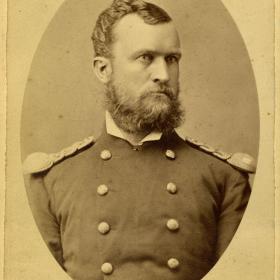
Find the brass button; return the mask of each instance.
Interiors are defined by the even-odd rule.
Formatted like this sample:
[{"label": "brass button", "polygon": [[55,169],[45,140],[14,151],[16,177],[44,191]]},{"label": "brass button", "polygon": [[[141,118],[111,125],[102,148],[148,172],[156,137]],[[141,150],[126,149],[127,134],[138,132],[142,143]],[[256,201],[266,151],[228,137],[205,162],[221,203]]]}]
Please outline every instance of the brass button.
[{"label": "brass button", "polygon": [[170,269],[174,269],[178,268],[180,264],[178,260],[175,258],[170,258],[167,263],[167,264]]},{"label": "brass button", "polygon": [[169,219],[166,224],[167,228],[172,231],[175,231],[179,229],[179,222],[177,220],[173,219]]},{"label": "brass button", "polygon": [[109,160],[112,156],[111,152],[108,150],[103,150],[100,154],[101,159],[105,160]]},{"label": "brass button", "polygon": [[175,184],[171,182],[167,184],[167,191],[172,194],[175,194],[177,192],[177,188]]},{"label": "brass button", "polygon": [[105,263],[103,263],[101,267],[101,271],[105,274],[109,275],[110,274],[113,272],[113,267],[111,263],[107,262]]},{"label": "brass button", "polygon": [[98,230],[101,234],[105,234],[109,232],[110,230],[110,226],[109,224],[105,222],[101,222],[101,224],[100,222],[98,226]]},{"label": "brass button", "polygon": [[167,149],[165,153],[166,157],[173,160],[176,158],[176,155],[174,151],[169,149]]},{"label": "brass button", "polygon": [[101,185],[99,185],[97,189],[97,193],[101,196],[103,196],[107,194],[109,190],[107,186],[103,184]]}]

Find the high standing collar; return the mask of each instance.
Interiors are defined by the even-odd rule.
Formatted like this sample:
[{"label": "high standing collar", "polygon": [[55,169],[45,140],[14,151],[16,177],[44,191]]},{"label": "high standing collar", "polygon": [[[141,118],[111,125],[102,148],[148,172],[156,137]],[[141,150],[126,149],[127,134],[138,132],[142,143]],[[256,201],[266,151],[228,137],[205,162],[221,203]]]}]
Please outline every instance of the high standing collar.
[{"label": "high standing collar", "polygon": [[[106,125],[106,129],[107,133],[118,138],[120,138],[129,142],[129,141],[125,135],[122,131],[117,125],[113,119],[111,115],[108,111],[106,111],[105,116]],[[163,134],[162,132],[156,130],[151,132],[147,135],[141,140],[139,142],[137,145],[141,145],[145,142],[152,141],[156,141],[160,140]],[[178,134],[178,136],[184,140],[185,140],[184,134],[180,128],[177,128],[173,130]]]}]

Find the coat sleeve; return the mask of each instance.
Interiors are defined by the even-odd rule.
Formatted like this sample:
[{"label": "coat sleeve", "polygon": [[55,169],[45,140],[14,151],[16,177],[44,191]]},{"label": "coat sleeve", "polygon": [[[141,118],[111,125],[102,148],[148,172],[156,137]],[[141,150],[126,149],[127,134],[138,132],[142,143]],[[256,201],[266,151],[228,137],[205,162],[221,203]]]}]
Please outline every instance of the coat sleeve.
[{"label": "coat sleeve", "polygon": [[45,186],[44,177],[40,174],[34,174],[29,176],[26,186],[26,189],[29,202],[35,221],[42,236],[52,254],[63,269],[63,253],[62,248],[60,231],[60,227],[55,215],[51,209],[51,203],[50,198]]},{"label": "coat sleeve", "polygon": [[248,175],[237,171],[233,172],[234,176],[230,176],[225,185],[223,196],[223,199],[221,203],[220,214],[218,223],[218,227],[216,249],[216,259],[219,259],[229,244],[233,237],[239,225],[242,218],[248,202],[250,196],[251,190],[248,180]]}]

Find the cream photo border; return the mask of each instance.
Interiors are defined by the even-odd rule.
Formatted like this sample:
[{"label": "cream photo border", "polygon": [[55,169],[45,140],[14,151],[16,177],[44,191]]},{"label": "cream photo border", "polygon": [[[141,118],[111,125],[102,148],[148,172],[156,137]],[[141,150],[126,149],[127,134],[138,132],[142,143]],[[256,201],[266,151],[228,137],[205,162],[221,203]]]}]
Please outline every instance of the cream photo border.
[{"label": "cream photo border", "polygon": [[[279,131],[280,125],[279,70],[280,66],[279,45],[279,17],[280,11],[279,6],[280,0],[258,0],[222,0],[238,27],[247,47],[252,63],[256,79],[260,105],[260,144],[258,168],[249,205],[238,231],[228,249],[216,266],[204,279],[209,280],[231,280],[280,279],[279,262],[279,252],[280,248],[279,237],[279,220],[280,206],[276,202],[280,201],[279,190],[279,173],[275,175],[274,170],[280,170]],[[34,54],[43,33],[63,0],[54,0],[42,1],[30,0],[20,1],[12,0],[8,1],[0,1],[1,22],[1,40],[0,53],[1,57],[0,104],[0,125],[1,131],[0,154],[1,158],[0,165],[1,174],[0,179],[1,190],[0,197],[0,226],[1,232],[0,247],[6,250],[0,250],[0,266],[1,270],[0,279],[10,280],[19,279],[24,280],[71,279],[57,264],[44,244],[35,224],[26,198],[21,170],[20,145],[20,128],[21,108],[26,80]],[[10,40],[6,43],[7,32],[12,32],[9,36]],[[274,61],[278,63],[274,68]],[[274,131],[278,132],[274,138]],[[277,94],[275,98],[275,87]],[[8,55],[6,60],[6,50]]]}]

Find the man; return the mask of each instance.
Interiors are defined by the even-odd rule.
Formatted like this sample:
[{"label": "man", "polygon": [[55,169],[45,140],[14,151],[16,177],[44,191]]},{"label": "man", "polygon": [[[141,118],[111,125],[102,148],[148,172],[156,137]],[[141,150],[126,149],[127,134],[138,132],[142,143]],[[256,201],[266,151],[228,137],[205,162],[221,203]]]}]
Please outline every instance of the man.
[{"label": "man", "polygon": [[60,264],[73,279],[83,280],[112,279],[168,279],[189,280],[200,279],[210,270],[229,244],[241,220],[250,195],[247,172],[255,172],[253,158],[245,154],[227,154],[213,149],[188,137],[178,128],[184,118],[179,99],[179,62],[181,55],[179,38],[175,26],[168,14],[157,6],[138,0],[116,0],[99,16],[92,36],[95,54],[93,65],[96,75],[106,88],[106,127],[97,141],[90,137],[74,144],[58,153],[50,154],[36,153],[29,156],[24,163],[25,172],[30,174],[27,192],[34,217],[42,235],[52,253]]}]

